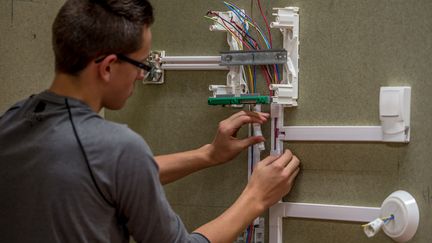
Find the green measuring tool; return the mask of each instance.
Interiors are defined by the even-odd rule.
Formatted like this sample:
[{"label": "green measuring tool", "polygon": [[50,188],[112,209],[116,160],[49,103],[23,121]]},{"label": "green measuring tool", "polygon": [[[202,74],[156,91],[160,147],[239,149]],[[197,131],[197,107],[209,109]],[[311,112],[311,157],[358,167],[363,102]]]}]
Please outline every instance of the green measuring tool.
[{"label": "green measuring tool", "polygon": [[228,105],[255,104],[269,104],[271,100],[269,96],[260,96],[248,95],[245,95],[241,96],[229,96],[213,97],[209,97],[208,100],[208,104],[211,105]]}]

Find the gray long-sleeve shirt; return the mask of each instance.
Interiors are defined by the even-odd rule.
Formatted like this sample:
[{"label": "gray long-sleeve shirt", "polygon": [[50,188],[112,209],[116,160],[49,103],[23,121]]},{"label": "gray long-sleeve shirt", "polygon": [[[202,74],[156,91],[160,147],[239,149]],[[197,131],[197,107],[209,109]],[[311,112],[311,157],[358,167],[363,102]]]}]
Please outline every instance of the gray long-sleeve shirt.
[{"label": "gray long-sleeve shirt", "polygon": [[[168,203],[158,177],[158,167],[148,146],[142,138],[125,126],[104,120],[81,101],[61,96],[46,91],[13,105],[0,119],[0,242],[128,242],[131,234],[137,242],[208,242],[207,238],[195,233],[189,234],[180,219],[173,211]],[[74,133],[72,124],[75,125],[78,138]],[[70,108],[71,118],[66,103],[66,98]]]}]

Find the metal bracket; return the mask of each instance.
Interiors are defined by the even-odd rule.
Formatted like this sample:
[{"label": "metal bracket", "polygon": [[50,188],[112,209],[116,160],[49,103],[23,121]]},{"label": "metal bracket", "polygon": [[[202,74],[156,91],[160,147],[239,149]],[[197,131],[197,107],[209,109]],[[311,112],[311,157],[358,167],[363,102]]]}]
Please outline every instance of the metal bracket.
[{"label": "metal bracket", "polygon": [[151,51],[150,55],[149,56],[146,61],[152,68],[149,73],[149,74],[146,79],[142,80],[143,84],[163,84],[164,82],[164,73],[162,69],[161,71],[161,58],[165,56],[165,51]]},{"label": "metal bracket", "polygon": [[283,49],[281,50],[268,50],[246,51],[239,51],[221,52],[221,61],[220,65],[224,66],[243,65],[256,65],[279,64],[285,64],[287,61],[287,51]]}]

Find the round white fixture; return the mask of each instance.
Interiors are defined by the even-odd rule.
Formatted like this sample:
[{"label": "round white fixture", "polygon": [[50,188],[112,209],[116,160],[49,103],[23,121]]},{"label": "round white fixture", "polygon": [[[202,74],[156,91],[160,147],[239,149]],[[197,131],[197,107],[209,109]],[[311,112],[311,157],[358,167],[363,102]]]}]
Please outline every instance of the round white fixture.
[{"label": "round white fixture", "polygon": [[418,227],[419,221],[419,210],[415,199],[408,192],[399,190],[394,192],[387,197],[382,204],[380,214],[380,218],[394,216],[394,219],[383,225],[383,230],[386,234],[397,242],[406,242],[410,240],[414,235]]}]

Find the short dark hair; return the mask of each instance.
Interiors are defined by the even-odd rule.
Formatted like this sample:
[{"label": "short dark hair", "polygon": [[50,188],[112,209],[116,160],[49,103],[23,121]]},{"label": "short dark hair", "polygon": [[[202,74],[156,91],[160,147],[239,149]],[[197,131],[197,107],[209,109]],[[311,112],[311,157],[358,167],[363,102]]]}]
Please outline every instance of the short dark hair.
[{"label": "short dark hair", "polygon": [[149,27],[154,21],[152,5],[146,0],[67,0],[60,10],[56,17],[52,27],[52,41],[55,58],[55,71],[74,75],[78,75],[88,64],[92,60],[103,55],[120,53],[127,54],[131,53],[140,49],[142,44],[142,35],[144,26]]}]

